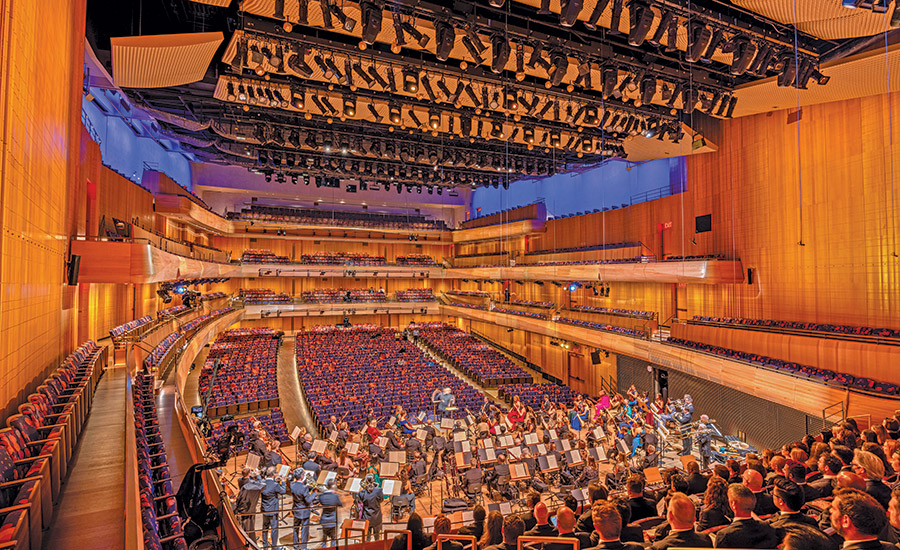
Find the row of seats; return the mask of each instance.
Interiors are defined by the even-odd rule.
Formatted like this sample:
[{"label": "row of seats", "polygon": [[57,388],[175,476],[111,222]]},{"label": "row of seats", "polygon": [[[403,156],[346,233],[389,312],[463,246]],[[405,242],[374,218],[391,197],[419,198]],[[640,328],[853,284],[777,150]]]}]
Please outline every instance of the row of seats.
[{"label": "row of seats", "polygon": [[631,317],[645,319],[654,319],[658,316],[656,312],[638,310],[632,310],[620,308],[609,308],[597,306],[572,306],[571,311],[605,314],[609,315]]},{"label": "row of seats", "polygon": [[726,259],[724,255],[718,254],[710,254],[706,255],[699,255],[677,256],[669,256],[665,257],[662,261],[687,261],[710,260],[722,260]]},{"label": "row of seats", "polygon": [[269,250],[261,250],[245,250],[241,257],[241,262],[248,264],[290,264],[291,260],[284,256],[279,256]]},{"label": "row of seats", "polygon": [[367,266],[381,266],[386,265],[386,261],[383,256],[373,257],[366,253],[327,253],[322,252],[314,254],[305,254],[301,255],[301,264],[326,265],[344,265]]},{"label": "row of seats", "polygon": [[[199,391],[201,399],[208,408],[220,407],[239,404],[266,402],[261,408],[267,408],[270,400],[278,400],[277,369],[278,350],[283,333],[270,328],[242,329],[238,332],[229,330],[222,333],[212,345],[199,377]],[[213,372],[217,363],[218,367],[213,380]]]},{"label": "row of seats", "polygon": [[503,384],[498,387],[498,396],[511,403],[514,396],[518,396],[523,403],[536,411],[540,409],[545,395],[548,396],[552,404],[564,403],[568,407],[572,407],[577,393],[568,386],[549,383],[522,383],[518,384]]},{"label": "row of seats", "polygon": [[249,208],[245,208],[240,212],[231,212],[227,214],[228,219],[238,219],[252,221],[291,223],[310,225],[320,225],[350,227],[364,227],[398,229],[437,230],[445,231],[449,229],[443,220],[430,220],[419,214],[374,214],[350,211],[307,209],[253,205]]},{"label": "row of seats", "polygon": [[227,297],[227,294],[223,292],[215,292],[213,293],[209,293],[201,295],[201,301],[211,301]]},{"label": "row of seats", "polygon": [[198,317],[186,323],[180,327],[181,334],[188,334],[197,329],[202,325],[216,317],[217,317],[235,310],[231,307],[228,307],[216,310]]},{"label": "row of seats", "polygon": [[849,325],[841,325],[822,323],[809,323],[794,321],[720,317],[695,315],[692,320],[700,322],[758,327],[809,331],[883,338],[900,338],[900,329],[879,328]]},{"label": "row of seats", "polygon": [[645,263],[649,261],[647,257],[643,256],[635,256],[637,257],[625,258],[589,260],[573,261],[551,261],[528,263],[523,265],[540,266],[553,266],[576,265],[596,265],[619,264],[641,263]]},{"label": "row of seats", "polygon": [[369,412],[383,418],[392,413],[394,405],[402,405],[412,416],[421,412],[431,413],[434,408],[431,398],[433,391],[445,387],[451,388],[459,406],[458,416],[464,414],[464,407],[475,411],[483,404],[484,396],[434,361],[425,357],[419,348],[407,341],[399,339],[395,330],[369,325],[357,325],[349,328],[320,326],[313,330],[298,333],[296,346],[297,362],[301,386],[319,427],[323,427],[331,415],[341,418],[345,416],[351,429],[357,429],[365,423]]},{"label": "row of seats", "polygon": [[182,338],[182,334],[179,330],[170,334],[157,345],[143,361],[144,368],[151,372],[155,372],[169,352]]},{"label": "row of seats", "polygon": [[412,302],[433,301],[435,298],[431,288],[419,288],[417,289],[397,290],[396,295],[397,301],[402,302]]},{"label": "row of seats", "polygon": [[18,413],[7,418],[7,428],[0,429],[0,547],[18,550],[41,550],[42,529],[48,528],[53,514],[53,503],[57,498],[71,458],[92,404],[93,395],[107,359],[106,349],[89,340],[66,358],[54,373],[18,406]]},{"label": "row of seats", "polygon": [[139,319],[137,319],[110,329],[109,333],[112,338],[117,338],[133,331],[145,325],[153,322],[154,318],[148,315]]},{"label": "row of seats", "polygon": [[511,305],[533,307],[551,309],[555,306],[552,302],[542,302],[527,300],[512,300],[508,302]]},{"label": "row of seats", "polygon": [[561,317],[556,321],[563,323],[612,333],[648,339],[649,335],[646,331],[635,329],[629,329],[608,324],[569,318]]},{"label": "row of seats", "polygon": [[386,296],[383,290],[379,290],[371,289],[319,289],[301,292],[302,299],[307,303],[339,303],[343,302],[356,303],[378,303],[386,301]]},{"label": "row of seats", "polygon": [[165,448],[159,428],[154,391],[154,376],[138,372],[132,380],[132,394],[134,413],[134,426],[140,500],[140,514],[142,522],[144,548],[148,550],[187,550],[180,518],[178,513],[174,487],[167,461]]},{"label": "row of seats", "polygon": [[734,350],[678,338],[668,337],[668,343],[733,359],[740,360],[801,376],[824,383],[889,395],[900,395],[900,385],[858,377],[821,368],[786,361],[761,355]]},{"label": "row of seats", "polygon": [[419,329],[419,339],[430,349],[453,366],[475,379],[485,386],[494,386],[505,383],[532,382],[532,376],[497,351],[466,333],[448,325],[443,326]]},{"label": "row of seats", "polygon": [[469,304],[457,302],[451,302],[449,305],[457,307],[462,307],[479,310],[488,311],[488,307],[481,305],[473,304]]},{"label": "row of seats", "polygon": [[261,305],[284,304],[288,304],[292,303],[291,297],[285,293],[277,293],[273,290],[269,289],[241,289],[239,293],[243,298],[245,305]]},{"label": "row of seats", "polygon": [[481,297],[486,297],[491,295],[488,292],[482,291],[477,291],[455,290],[450,290],[445,293],[452,295],[464,296]]},{"label": "row of seats", "polygon": [[233,452],[237,454],[249,450],[250,441],[249,436],[255,421],[259,421],[261,426],[268,435],[285,444],[290,441],[285,421],[281,409],[276,407],[269,413],[228,420],[224,422],[218,421],[212,423],[211,435],[206,438],[207,448],[215,448],[215,443],[226,431],[231,425],[237,425],[240,433],[244,435],[244,439],[237,445],[233,446]]},{"label": "row of seats", "polygon": [[525,256],[563,253],[580,252],[585,252],[616,249],[642,246],[637,242],[620,242],[616,243],[612,243],[575,247],[560,248],[554,249],[529,251],[525,253]]},{"label": "row of seats", "polygon": [[466,254],[459,254],[454,257],[457,258],[466,258],[483,257],[490,256],[503,255],[508,254],[508,252],[500,251],[496,251],[494,252],[489,252]]},{"label": "row of seats", "polygon": [[180,314],[188,310],[187,306],[183,305],[177,305],[179,306],[174,306],[161,310],[157,311],[157,318],[162,319],[166,317]]},{"label": "row of seats", "polygon": [[526,311],[516,310],[497,307],[495,306],[491,311],[498,313],[502,313],[507,314],[546,320],[547,314]]},{"label": "row of seats", "polygon": [[410,254],[403,256],[397,256],[395,261],[398,266],[421,266],[426,267],[433,266],[437,266],[437,264],[433,258],[423,254]]}]

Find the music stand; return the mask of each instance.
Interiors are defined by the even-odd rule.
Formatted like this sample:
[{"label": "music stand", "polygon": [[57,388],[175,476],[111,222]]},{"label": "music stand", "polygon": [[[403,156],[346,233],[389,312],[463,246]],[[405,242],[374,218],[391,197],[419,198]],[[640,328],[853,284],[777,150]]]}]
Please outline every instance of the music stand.
[{"label": "music stand", "polygon": [[546,473],[558,472],[560,468],[555,456],[551,454],[547,455],[537,457],[538,463],[538,467],[541,472]]},{"label": "music stand", "polygon": [[482,464],[490,464],[498,461],[494,449],[489,447],[490,448],[478,448],[478,458]]},{"label": "music stand", "polygon": [[524,463],[510,463],[510,479],[513,481],[522,481],[530,478],[530,477],[527,465]]},{"label": "music stand", "polygon": [[580,452],[577,450],[570,450],[565,452],[565,455],[567,459],[568,466],[573,467],[582,465],[584,462]]},{"label": "music stand", "polygon": [[403,464],[407,463],[407,457],[406,452],[402,451],[388,451],[387,456],[389,462]]},{"label": "music stand", "polygon": [[399,463],[384,461],[379,466],[379,474],[382,479],[387,478],[397,477],[399,473],[400,465]]},{"label": "music stand", "polygon": [[394,496],[399,496],[401,489],[401,485],[398,480],[388,479],[384,479],[382,485],[382,490],[385,495]]}]

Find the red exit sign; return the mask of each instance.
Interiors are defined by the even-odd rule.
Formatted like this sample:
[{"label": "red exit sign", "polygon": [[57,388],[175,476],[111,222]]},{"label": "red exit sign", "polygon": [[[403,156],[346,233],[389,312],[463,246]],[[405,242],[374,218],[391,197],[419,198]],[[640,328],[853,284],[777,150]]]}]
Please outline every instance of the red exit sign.
[{"label": "red exit sign", "polygon": [[658,224],[658,230],[663,231],[661,230],[670,229],[674,226],[672,221],[668,221],[663,223]]}]

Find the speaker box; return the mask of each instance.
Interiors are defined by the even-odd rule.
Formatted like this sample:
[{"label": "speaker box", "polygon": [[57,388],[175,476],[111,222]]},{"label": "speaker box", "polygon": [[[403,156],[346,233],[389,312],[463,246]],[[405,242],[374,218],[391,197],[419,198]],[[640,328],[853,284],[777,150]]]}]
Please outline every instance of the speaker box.
[{"label": "speaker box", "polygon": [[69,262],[66,265],[66,271],[67,285],[74,286],[78,284],[78,280],[80,267],[80,255],[71,255]]},{"label": "speaker box", "polygon": [[709,232],[712,230],[711,213],[706,215],[698,216],[695,219],[695,233],[700,233]]},{"label": "speaker box", "polygon": [[753,283],[753,272],[752,268],[747,268],[747,279],[748,285],[752,285]]},{"label": "speaker box", "polygon": [[592,364],[596,365],[601,363],[601,352],[598,350],[594,351],[592,351],[590,355],[592,363]]}]

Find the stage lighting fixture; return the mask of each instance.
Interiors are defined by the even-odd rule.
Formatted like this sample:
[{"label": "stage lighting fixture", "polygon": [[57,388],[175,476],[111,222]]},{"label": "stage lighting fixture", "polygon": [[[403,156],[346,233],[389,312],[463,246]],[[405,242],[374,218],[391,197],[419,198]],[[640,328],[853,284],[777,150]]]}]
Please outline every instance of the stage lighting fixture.
[{"label": "stage lighting fixture", "polygon": [[602,97],[607,100],[615,91],[618,80],[618,69],[614,67],[605,67],[602,72]]},{"label": "stage lighting fixture", "polygon": [[453,47],[455,43],[455,29],[449,22],[441,20],[435,23],[435,35],[437,44],[435,54],[437,59],[444,62],[448,60]]},{"label": "stage lighting fixture", "polygon": [[623,0],[613,0],[613,4],[612,9],[610,23],[610,32],[617,34],[620,32],[621,17],[623,9]]},{"label": "stage lighting fixture", "polygon": [[561,0],[560,11],[560,25],[564,27],[572,27],[578,19],[578,16],[583,8],[584,0]]},{"label": "stage lighting fixture", "polygon": [[506,37],[498,33],[493,35],[490,40],[492,52],[491,71],[498,75],[503,72],[511,54],[511,47]]},{"label": "stage lighting fixture", "polygon": [[430,38],[415,28],[415,26],[407,21],[403,21],[402,23],[404,30],[412,36],[416,40],[420,47],[424,49],[427,45],[430,40]]},{"label": "stage lighting fixture", "polygon": [[588,60],[580,60],[578,67],[577,76],[574,83],[588,89],[592,88],[591,74],[592,70],[591,62]]},{"label": "stage lighting fixture", "polygon": [[509,111],[516,111],[518,108],[518,97],[516,91],[511,89],[506,89],[504,92],[504,107]]},{"label": "stage lighting fixture", "polygon": [[371,1],[364,1],[360,3],[361,17],[363,22],[362,33],[362,42],[361,46],[374,44],[382,28],[383,14],[381,7]]},{"label": "stage lighting fixture", "polygon": [[785,53],[782,57],[779,63],[781,69],[776,82],[778,87],[785,87],[792,86],[795,80],[797,73],[797,65],[795,55],[792,53]]},{"label": "stage lighting fixture", "polygon": [[399,13],[393,10],[392,15],[393,25],[395,33],[395,42],[391,46],[392,53],[396,54],[400,54],[402,47],[406,44],[405,37],[405,33],[403,29],[403,23]]},{"label": "stage lighting fixture", "polygon": [[544,118],[544,117],[550,109],[556,107],[557,103],[552,100],[548,100],[537,114],[537,118]]},{"label": "stage lighting fixture", "polygon": [[727,109],[725,113],[725,118],[729,119],[733,117],[733,113],[738,99],[736,96],[732,96],[729,101]]},{"label": "stage lighting fixture", "polygon": [[540,68],[546,71],[549,71],[550,65],[548,61],[543,58],[543,46],[539,43],[532,44],[532,50],[527,65],[530,69]]},{"label": "stage lighting fixture", "polygon": [[375,82],[384,89],[388,89],[388,82],[384,80],[384,79],[379,73],[376,66],[374,65],[369,66],[367,70],[370,75]]},{"label": "stage lighting fixture", "polygon": [[436,82],[436,85],[443,95],[445,100],[452,103],[450,99],[452,95],[443,78],[442,78]]},{"label": "stage lighting fixture", "polygon": [[682,109],[684,113],[688,114],[692,113],[696,106],[699,98],[699,92],[694,88],[691,88],[684,90],[682,99],[683,103]]},{"label": "stage lighting fixture", "polygon": [[490,137],[497,139],[501,139],[505,137],[502,123],[492,122],[492,127],[490,133]]},{"label": "stage lighting fixture", "polygon": [[368,104],[367,107],[370,113],[375,121],[376,122],[380,123],[382,119],[382,117],[373,104]]},{"label": "stage lighting fixture", "polygon": [[[726,47],[728,44],[725,38],[724,30],[720,29],[716,29],[713,34],[707,47],[701,58],[705,61],[709,61],[720,46]],[[723,42],[726,44],[723,46]]]},{"label": "stage lighting fixture", "polygon": [[270,172],[266,172],[265,175],[265,180],[268,184],[269,183],[272,181],[272,173]]},{"label": "stage lighting fixture", "polygon": [[357,24],[356,20],[353,19],[345,14],[343,10],[335,3],[331,3],[330,7],[332,12],[341,24],[344,30],[348,32],[352,32]]},{"label": "stage lighting fixture", "polygon": [[682,94],[684,86],[682,82],[678,82],[675,86],[670,97],[667,102],[667,106],[674,109],[674,105]]},{"label": "stage lighting fixture", "polygon": [[746,72],[757,52],[757,45],[747,38],[743,37],[736,37],[733,42],[733,57],[730,71],[732,75],[740,76]]},{"label": "stage lighting fixture", "polygon": [[248,48],[246,40],[241,40],[236,49],[235,54],[230,63],[233,70],[240,72],[242,68],[247,65],[248,52]]},{"label": "stage lighting fixture", "polygon": [[599,19],[605,9],[608,5],[610,0],[597,0],[597,1],[593,10],[587,21],[584,23],[585,27],[591,30],[596,30],[596,26]]},{"label": "stage lighting fixture", "polygon": [[407,68],[402,70],[403,76],[403,90],[408,93],[415,93],[418,91],[419,81],[419,75],[417,71],[411,68]]},{"label": "stage lighting fixture", "polygon": [[345,95],[343,98],[343,114],[347,117],[351,117],[355,116],[356,112],[356,97],[351,95]]},{"label": "stage lighting fixture", "polygon": [[290,102],[284,97],[278,89],[272,89],[272,93],[275,103],[282,108],[286,108],[290,106]]},{"label": "stage lighting fixture", "polygon": [[248,98],[247,96],[247,92],[243,84],[238,85],[238,91],[237,98],[239,101],[246,102]]},{"label": "stage lighting fixture", "polygon": [[324,60],[326,65],[334,76],[338,81],[343,80],[343,76],[341,72],[338,68],[333,58],[329,57]]},{"label": "stage lighting fixture", "polygon": [[650,6],[641,4],[632,3],[630,10],[630,30],[628,39],[628,43],[633,46],[641,46],[645,40],[652,26],[655,16],[653,11]]},{"label": "stage lighting fixture", "polygon": [[464,36],[462,39],[463,44],[475,64],[479,64],[483,63],[480,53],[472,40],[468,36]]},{"label": "stage lighting fixture", "polygon": [[324,26],[327,28],[334,28],[332,17],[332,13],[331,4],[330,0],[319,0],[320,8],[321,14],[322,12]]},{"label": "stage lighting fixture", "polygon": [[167,290],[160,289],[156,291],[157,294],[164,304],[168,304],[172,301],[172,297]]},{"label": "stage lighting fixture", "polygon": [[493,7],[498,8],[502,8],[505,3],[505,0],[489,0],[489,4]]},{"label": "stage lighting fixture", "polygon": [[339,112],[337,108],[332,104],[330,98],[326,97],[327,96],[323,96],[320,98],[322,102],[327,108],[331,113],[333,115],[337,115]]},{"label": "stage lighting fixture", "polygon": [[551,57],[551,66],[548,75],[551,86],[559,86],[566,74],[569,63],[569,59],[565,52],[560,51],[552,53]]},{"label": "stage lighting fixture", "polygon": [[322,72],[324,77],[327,79],[329,79],[335,75],[320,55],[316,54],[313,58],[314,61]]},{"label": "stage lighting fixture", "polygon": [[421,121],[412,109],[410,109],[408,113],[408,115],[412,120],[414,123],[416,127],[420,127],[423,125]]},{"label": "stage lighting fixture", "polygon": [[226,88],[226,92],[227,100],[234,102],[237,98],[235,91],[234,84],[233,82],[228,82]]},{"label": "stage lighting fixture", "polygon": [[439,111],[430,111],[429,116],[429,127],[435,130],[439,129],[441,125],[441,119]]},{"label": "stage lighting fixture", "polygon": [[585,106],[583,123],[586,125],[596,125],[598,121],[598,111],[597,107],[593,106]]},{"label": "stage lighting fixture", "polygon": [[480,108],[482,106],[470,83],[466,83],[464,89],[476,108]]},{"label": "stage lighting fixture", "polygon": [[429,99],[433,103],[440,103],[440,101],[435,94],[427,75],[422,75],[421,79],[421,84],[425,91]]},{"label": "stage lighting fixture", "polygon": [[669,28],[673,23],[677,25],[677,18],[674,12],[670,10],[663,10],[659,24],[653,36],[648,39],[649,43],[655,46],[659,46]]},{"label": "stage lighting fixture", "polygon": [[298,49],[293,52],[288,56],[287,63],[288,66],[292,71],[305,78],[309,78],[313,72],[312,68],[307,64],[304,58],[305,54],[302,47],[298,47]]},{"label": "stage lighting fixture", "polygon": [[571,282],[567,287],[568,292],[572,292],[577,291],[579,287],[580,289],[580,284],[576,282]]},{"label": "stage lighting fixture", "polygon": [[582,151],[586,153],[591,153],[594,151],[593,142],[593,138],[588,136],[582,137]]},{"label": "stage lighting fixture", "polygon": [[705,25],[701,23],[694,23],[689,30],[689,42],[685,57],[686,61],[693,63],[699,61],[709,45],[712,38],[712,31]]},{"label": "stage lighting fixture", "polygon": [[499,92],[495,91],[492,96],[489,103],[488,104],[489,107],[494,110],[498,109],[500,105]]},{"label": "stage lighting fixture", "polygon": [[520,41],[516,43],[515,62],[515,76],[517,81],[523,81],[526,75],[524,68],[524,43]]},{"label": "stage lighting fixture", "polygon": [[249,47],[249,58],[251,63],[257,65],[261,64],[263,60],[263,56],[260,49],[258,45],[252,43]]},{"label": "stage lighting fixture", "polygon": [[561,136],[559,132],[553,129],[550,133],[549,143],[551,147],[558,148],[561,144]]},{"label": "stage lighting fixture", "polygon": [[[362,79],[366,82],[367,86],[371,86],[374,82],[372,78],[362,67],[360,63],[356,63],[352,65],[353,71]],[[351,71],[347,71],[348,73]]]},{"label": "stage lighting fixture", "polygon": [[657,87],[657,81],[655,77],[651,76],[647,76],[642,79],[640,83],[641,103],[644,105],[650,105],[656,93]]}]

